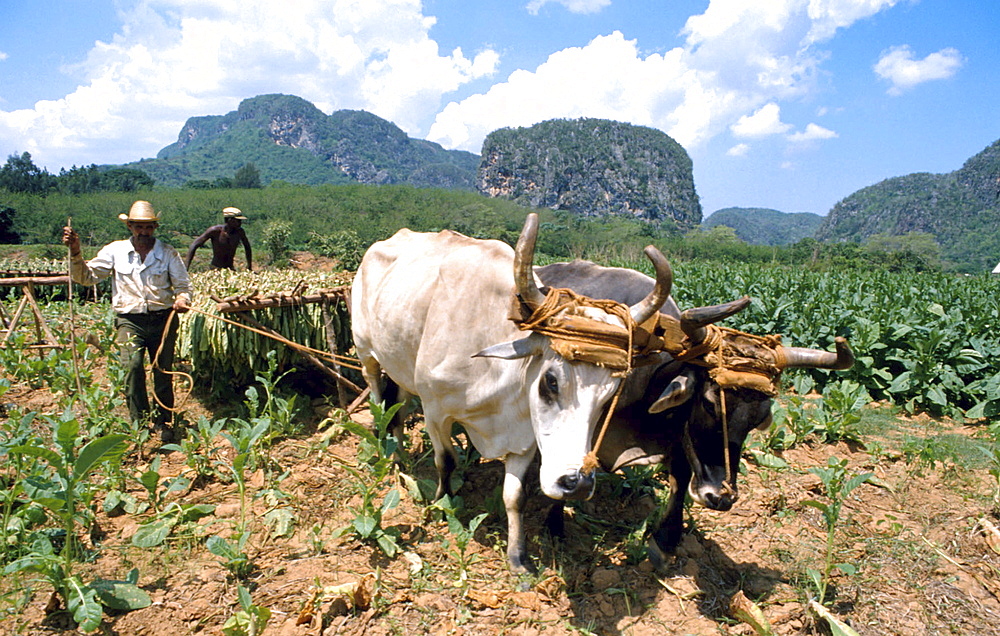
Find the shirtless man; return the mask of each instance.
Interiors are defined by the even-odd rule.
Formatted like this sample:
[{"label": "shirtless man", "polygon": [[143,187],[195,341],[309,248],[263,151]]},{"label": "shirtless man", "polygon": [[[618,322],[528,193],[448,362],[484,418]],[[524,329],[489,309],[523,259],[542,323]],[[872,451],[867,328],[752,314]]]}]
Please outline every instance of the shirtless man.
[{"label": "shirtless man", "polygon": [[245,232],[241,226],[246,217],[239,208],[231,207],[223,208],[224,224],[212,226],[208,229],[191,244],[186,257],[185,266],[189,268],[196,250],[210,240],[212,244],[213,254],[211,267],[215,269],[227,268],[235,270],[234,259],[238,245],[242,242],[245,252],[247,269],[252,271],[252,254],[250,244]]}]

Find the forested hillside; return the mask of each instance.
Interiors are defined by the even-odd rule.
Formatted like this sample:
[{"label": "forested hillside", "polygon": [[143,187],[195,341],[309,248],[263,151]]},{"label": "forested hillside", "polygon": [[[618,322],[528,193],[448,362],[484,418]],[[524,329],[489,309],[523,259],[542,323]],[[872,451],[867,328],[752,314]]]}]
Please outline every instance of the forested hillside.
[{"label": "forested hillside", "polygon": [[339,184],[343,183],[390,184],[408,183],[417,186],[473,189],[478,156],[468,152],[444,149],[436,143],[410,138],[394,124],[364,111],[340,110],[328,116],[306,100],[294,96],[274,94],[245,99],[236,110],[224,115],[191,117],[180,131],[177,142],[161,150],[156,159],[145,159],[126,165],[146,171],[162,186],[180,186],[195,180],[212,182],[221,176],[229,176],[243,164],[252,163],[259,169],[263,185],[277,179],[299,184]]},{"label": "forested hillside", "polygon": [[718,210],[703,221],[702,227],[708,229],[721,225],[733,228],[738,238],[752,245],[788,245],[813,236],[823,221],[823,217],[812,213],[786,213],[771,209],[730,207]]},{"label": "forested hillside", "polygon": [[947,174],[920,173],[888,179],[854,193],[836,204],[815,236],[822,241],[840,240],[861,241],[877,234],[900,235],[912,232],[925,232],[934,235],[940,244],[945,258],[971,271],[988,271],[1000,258],[1000,172],[1000,140],[967,161],[961,169]]},{"label": "forested hillside", "polygon": [[[315,248],[318,252],[337,242],[357,252],[405,227],[418,231],[452,229],[477,238],[497,238],[515,244],[528,209],[507,200],[488,198],[472,192],[394,185],[293,186],[273,185],[256,189],[158,189],[127,193],[100,193],[72,196],[56,193],[41,195],[0,191],[0,210],[6,210],[8,226],[17,239],[14,243],[58,245],[61,230],[70,216],[85,245],[97,246],[128,235],[123,223],[116,217],[138,199],[150,200],[162,217],[158,236],[182,250],[209,226],[221,222],[222,207],[238,206],[249,218],[243,223],[257,254]],[[541,210],[542,224],[538,253],[563,258],[605,255],[640,257],[645,244],[669,239],[668,231],[631,218],[582,218],[565,211]],[[54,256],[65,256],[60,248]]]},{"label": "forested hillside", "polygon": [[506,198],[525,205],[568,211],[581,216],[619,215],[690,229],[701,221],[702,213],[692,174],[692,163],[686,151],[665,133],[654,129],[606,120],[581,118],[576,120],[551,120],[526,128],[494,130],[484,141],[477,185],[478,191],[489,196]]}]

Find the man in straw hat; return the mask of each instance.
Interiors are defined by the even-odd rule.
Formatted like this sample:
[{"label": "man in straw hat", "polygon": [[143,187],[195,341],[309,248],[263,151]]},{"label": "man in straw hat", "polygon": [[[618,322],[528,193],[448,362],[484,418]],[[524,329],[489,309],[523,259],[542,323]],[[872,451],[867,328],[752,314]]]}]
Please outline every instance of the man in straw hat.
[{"label": "man in straw hat", "polygon": [[[125,393],[131,418],[136,422],[151,416],[154,430],[158,432],[162,441],[173,441],[174,434],[170,424],[174,398],[170,371],[173,363],[177,324],[177,319],[168,321],[173,311],[186,312],[193,297],[188,273],[176,249],[153,237],[160,220],[151,203],[139,200],[134,203],[127,214],[119,214],[133,236],[129,239],[116,241],[104,246],[92,260],[84,261],[81,255],[79,236],[69,227],[64,228],[62,241],[69,247],[71,256],[70,270],[73,280],[84,285],[93,285],[112,274],[112,305],[115,312],[120,361],[125,371]],[[157,403],[152,411],[147,394],[144,361],[147,350],[151,360],[160,352],[153,365],[154,392]]]},{"label": "man in straw hat", "polygon": [[185,264],[189,268],[196,250],[207,242],[211,241],[213,253],[211,267],[215,269],[225,268],[235,270],[234,259],[238,247],[241,242],[245,252],[247,269],[252,271],[252,254],[250,244],[245,231],[242,227],[242,221],[247,218],[240,209],[233,207],[225,207],[223,211],[224,224],[212,226],[192,242],[186,257]]}]

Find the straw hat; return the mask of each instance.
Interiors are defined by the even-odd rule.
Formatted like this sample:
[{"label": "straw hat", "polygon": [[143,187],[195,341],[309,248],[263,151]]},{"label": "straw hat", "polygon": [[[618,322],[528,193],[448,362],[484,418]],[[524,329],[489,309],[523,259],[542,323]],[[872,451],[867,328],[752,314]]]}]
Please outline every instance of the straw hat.
[{"label": "straw hat", "polygon": [[159,218],[151,203],[142,200],[138,200],[132,204],[128,214],[120,214],[118,218],[124,221],[153,222],[157,222]]},{"label": "straw hat", "polygon": [[227,207],[222,210],[224,219],[235,218],[235,219],[246,220],[246,217],[239,208],[233,207]]}]

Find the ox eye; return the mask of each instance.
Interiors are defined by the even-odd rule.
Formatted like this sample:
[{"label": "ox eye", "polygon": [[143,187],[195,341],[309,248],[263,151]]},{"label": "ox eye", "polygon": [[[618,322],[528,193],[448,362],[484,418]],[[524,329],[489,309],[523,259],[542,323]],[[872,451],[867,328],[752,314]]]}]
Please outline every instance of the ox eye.
[{"label": "ox eye", "polygon": [[558,397],[559,391],[558,379],[552,371],[546,371],[543,376],[539,386],[539,392],[541,397],[548,401],[553,401]]}]

